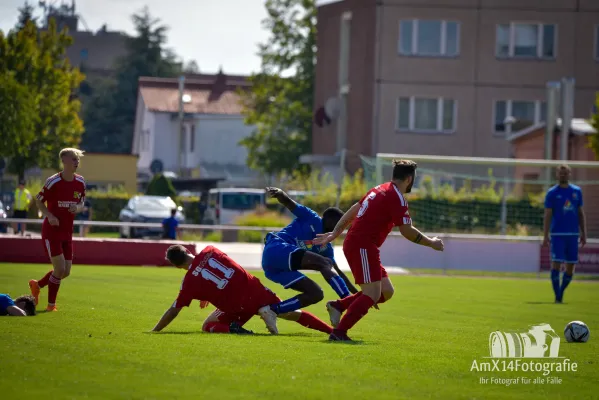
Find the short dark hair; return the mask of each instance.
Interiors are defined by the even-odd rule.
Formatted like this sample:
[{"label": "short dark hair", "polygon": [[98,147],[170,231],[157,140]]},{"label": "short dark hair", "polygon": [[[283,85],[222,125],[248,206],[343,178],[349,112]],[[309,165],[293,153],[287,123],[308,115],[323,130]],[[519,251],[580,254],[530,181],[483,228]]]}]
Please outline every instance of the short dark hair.
[{"label": "short dark hair", "polygon": [[414,176],[417,168],[417,163],[411,160],[393,160],[393,172],[392,179],[402,181],[406,179],[411,176]]},{"label": "short dark hair", "polygon": [[15,304],[19,302],[23,302],[25,303],[24,310],[26,312],[27,316],[32,316],[36,315],[36,309],[35,300],[33,296],[31,295],[22,295],[14,300]]},{"label": "short dark hair", "polygon": [[178,209],[174,208],[172,209],[171,210],[171,216],[175,217],[174,216],[176,215],[177,211],[177,210]]},{"label": "short dark hair", "polygon": [[323,213],[322,218],[323,224],[323,228],[332,230],[340,219],[343,217],[344,213],[341,209],[334,207],[328,207]]},{"label": "short dark hair", "polygon": [[559,171],[564,170],[566,170],[570,172],[571,171],[571,167],[570,169],[569,165],[565,164],[562,164],[557,167],[558,172]]},{"label": "short dark hair", "polygon": [[177,266],[183,265],[185,262],[189,253],[185,247],[181,245],[171,245],[167,250],[166,255],[166,259],[174,265]]}]

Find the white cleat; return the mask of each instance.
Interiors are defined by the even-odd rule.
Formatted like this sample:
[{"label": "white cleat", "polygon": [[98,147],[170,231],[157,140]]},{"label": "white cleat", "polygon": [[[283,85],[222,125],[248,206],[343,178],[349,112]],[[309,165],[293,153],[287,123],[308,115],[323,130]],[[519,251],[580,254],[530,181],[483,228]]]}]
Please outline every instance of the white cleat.
[{"label": "white cleat", "polygon": [[278,330],[276,322],[277,320],[277,314],[268,306],[264,306],[258,310],[258,313],[264,321],[269,332],[274,335],[278,334]]},{"label": "white cleat", "polygon": [[333,328],[337,328],[339,324],[341,319],[342,313],[338,310],[332,305],[333,301],[329,301],[326,305],[326,308],[328,312],[330,317],[330,321]]}]

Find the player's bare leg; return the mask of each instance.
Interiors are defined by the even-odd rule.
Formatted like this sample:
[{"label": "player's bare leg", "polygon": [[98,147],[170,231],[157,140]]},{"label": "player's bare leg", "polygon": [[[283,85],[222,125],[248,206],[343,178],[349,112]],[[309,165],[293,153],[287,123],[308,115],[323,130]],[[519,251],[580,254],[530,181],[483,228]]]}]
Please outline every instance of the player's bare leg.
[{"label": "player's bare leg", "polygon": [[320,272],[325,280],[337,294],[341,299],[350,295],[349,290],[345,281],[335,270],[331,260],[318,254],[310,252],[303,252],[299,269],[304,270],[311,270]]},{"label": "player's bare leg", "polygon": [[341,319],[338,325],[331,334],[329,339],[335,341],[348,341],[352,340],[347,335],[347,331],[352,328],[355,324],[367,314],[369,309],[376,304],[381,299],[382,289],[382,280],[370,283],[360,284],[361,289],[361,295],[355,297],[350,306],[348,307],[347,312]]},{"label": "player's bare leg", "polygon": [[559,302],[561,303],[563,300],[563,295],[565,290],[568,286],[572,280],[575,268],[575,264],[571,263],[566,263],[565,266],[565,271],[563,274],[561,285],[559,291]]},{"label": "player's bare leg", "polygon": [[208,316],[204,322],[202,328],[202,332],[215,333],[223,333],[246,334],[253,334],[253,332],[245,329],[241,326],[244,325],[237,322],[229,322],[230,318],[222,311],[217,309]]},{"label": "player's bare leg", "polygon": [[385,302],[389,300],[393,297],[394,293],[395,292],[394,287],[391,281],[388,277],[384,277],[381,281],[381,296],[377,302],[377,304],[380,304]]},{"label": "player's bare leg", "polygon": [[296,310],[291,312],[279,315],[280,318],[291,321],[296,322],[305,327],[325,333],[329,334],[332,333],[333,328],[313,314],[307,311],[303,310]]},{"label": "player's bare leg", "polygon": [[[39,302],[39,298],[40,290],[46,286],[49,287],[47,311],[57,311],[55,303],[58,288],[67,268],[67,261],[65,261],[63,253],[51,258],[53,269],[47,273],[40,281],[34,280],[29,280],[29,287],[37,305]],[[71,261],[68,261],[69,265],[68,270],[70,272]]]},{"label": "player's bare leg", "polygon": [[551,264],[552,267],[551,272],[551,276],[552,286],[554,291],[555,297],[555,302],[557,303],[561,303],[560,292],[560,278],[561,262],[553,261]]}]

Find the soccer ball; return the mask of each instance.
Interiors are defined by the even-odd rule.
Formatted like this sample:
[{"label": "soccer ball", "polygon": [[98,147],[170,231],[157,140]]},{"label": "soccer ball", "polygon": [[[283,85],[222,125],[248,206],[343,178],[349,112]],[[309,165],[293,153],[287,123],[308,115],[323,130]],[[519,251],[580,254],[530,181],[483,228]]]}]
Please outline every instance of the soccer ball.
[{"label": "soccer ball", "polygon": [[587,342],[590,335],[590,331],[588,327],[584,322],[580,321],[572,321],[565,326],[564,333],[565,339],[569,342]]}]

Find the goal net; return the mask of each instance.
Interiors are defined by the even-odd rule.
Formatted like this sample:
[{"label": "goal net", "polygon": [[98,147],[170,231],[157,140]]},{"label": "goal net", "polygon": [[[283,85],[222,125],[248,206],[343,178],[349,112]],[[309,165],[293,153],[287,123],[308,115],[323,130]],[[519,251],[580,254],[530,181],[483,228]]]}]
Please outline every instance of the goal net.
[{"label": "goal net", "polygon": [[[545,191],[556,183],[555,169],[564,161],[554,160],[539,160],[435,156],[396,154],[378,154],[374,157],[362,157],[364,175],[370,187],[391,179],[393,159],[411,159],[418,163],[417,174],[412,192],[409,198],[411,215],[418,227],[428,232],[445,233],[496,234],[523,236],[542,236]],[[594,205],[599,203],[599,162],[567,161],[572,171],[571,183],[580,186],[583,192],[589,238],[599,238],[599,211],[595,211]]]}]

